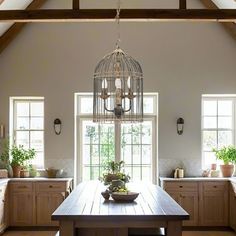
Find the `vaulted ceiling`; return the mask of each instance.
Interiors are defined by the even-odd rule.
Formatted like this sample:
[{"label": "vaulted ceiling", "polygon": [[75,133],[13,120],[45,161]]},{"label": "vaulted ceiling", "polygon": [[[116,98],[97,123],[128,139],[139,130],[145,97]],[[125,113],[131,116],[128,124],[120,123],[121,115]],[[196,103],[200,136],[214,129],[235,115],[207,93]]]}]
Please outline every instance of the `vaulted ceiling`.
[{"label": "vaulted ceiling", "polygon": [[[122,8],[178,8],[179,0],[168,0],[170,1],[162,0],[122,0]],[[26,23],[16,23],[8,22],[6,23],[0,22],[0,53],[14,38],[18,34],[22,28]],[[36,9],[41,7],[45,2],[50,0],[0,0],[0,10],[7,10],[20,9],[18,10],[27,9]],[[108,8],[116,8],[117,4],[116,0],[113,1],[109,0],[80,0],[80,7],[85,9]],[[230,9],[236,9],[236,0],[200,0],[206,8],[210,8],[215,9],[213,8]],[[236,23],[222,23],[229,33],[236,39]],[[71,7],[73,0],[65,0]],[[187,3],[192,1],[194,0],[187,0]],[[56,1],[55,0],[50,1]]]}]

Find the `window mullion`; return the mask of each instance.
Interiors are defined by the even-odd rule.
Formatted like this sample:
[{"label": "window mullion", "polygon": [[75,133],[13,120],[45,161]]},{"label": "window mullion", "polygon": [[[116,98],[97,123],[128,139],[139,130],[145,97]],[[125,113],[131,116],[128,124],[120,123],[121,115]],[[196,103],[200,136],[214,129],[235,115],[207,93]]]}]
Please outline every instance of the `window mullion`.
[{"label": "window mullion", "polygon": [[121,161],[121,124],[119,122],[115,122],[115,161],[117,162]]}]

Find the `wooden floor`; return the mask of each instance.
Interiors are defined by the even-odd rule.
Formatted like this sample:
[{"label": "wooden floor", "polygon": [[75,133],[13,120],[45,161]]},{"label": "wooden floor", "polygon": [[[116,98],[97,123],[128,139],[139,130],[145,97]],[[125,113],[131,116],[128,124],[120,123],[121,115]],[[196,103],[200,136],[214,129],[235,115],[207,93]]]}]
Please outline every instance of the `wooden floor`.
[{"label": "wooden floor", "polygon": [[[52,231],[9,231],[2,235],[4,236],[55,236],[56,232]],[[185,231],[184,233],[183,231],[183,236],[236,236],[236,234],[232,232],[218,231]]]}]

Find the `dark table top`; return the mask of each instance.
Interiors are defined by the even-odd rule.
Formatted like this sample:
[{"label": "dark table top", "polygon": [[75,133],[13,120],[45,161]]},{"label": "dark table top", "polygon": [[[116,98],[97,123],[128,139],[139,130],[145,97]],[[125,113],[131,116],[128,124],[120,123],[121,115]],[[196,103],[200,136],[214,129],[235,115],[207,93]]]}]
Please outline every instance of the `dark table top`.
[{"label": "dark table top", "polygon": [[67,198],[52,215],[52,220],[103,220],[107,219],[120,220],[118,219],[127,220],[140,220],[138,219],[147,220],[185,220],[189,219],[188,213],[180,206],[163,190],[158,186],[141,182],[139,183],[130,183],[128,187],[130,191],[135,191],[140,193],[138,197],[134,202],[126,203],[114,202],[113,200],[105,201],[101,194],[106,188],[103,184],[98,181],[90,181],[79,184]]}]

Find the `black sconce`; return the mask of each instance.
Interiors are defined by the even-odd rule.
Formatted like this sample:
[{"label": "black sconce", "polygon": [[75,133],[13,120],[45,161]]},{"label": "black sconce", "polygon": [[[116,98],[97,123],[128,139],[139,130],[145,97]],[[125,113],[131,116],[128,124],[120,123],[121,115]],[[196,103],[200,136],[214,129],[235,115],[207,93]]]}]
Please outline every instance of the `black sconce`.
[{"label": "black sconce", "polygon": [[57,119],[54,120],[54,130],[56,135],[60,135],[61,133],[61,127],[62,125],[61,120],[57,118]]},{"label": "black sconce", "polygon": [[183,134],[184,124],[184,119],[182,118],[178,118],[177,123],[177,132],[180,136],[181,135]]}]

